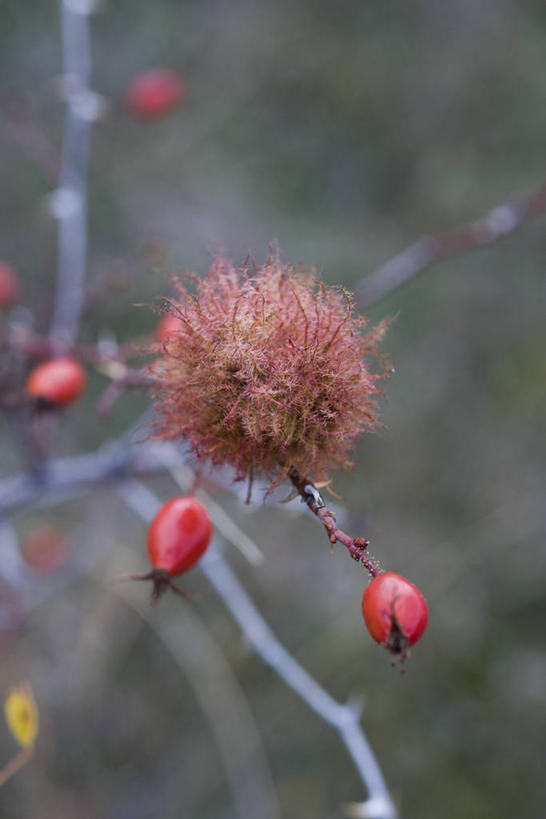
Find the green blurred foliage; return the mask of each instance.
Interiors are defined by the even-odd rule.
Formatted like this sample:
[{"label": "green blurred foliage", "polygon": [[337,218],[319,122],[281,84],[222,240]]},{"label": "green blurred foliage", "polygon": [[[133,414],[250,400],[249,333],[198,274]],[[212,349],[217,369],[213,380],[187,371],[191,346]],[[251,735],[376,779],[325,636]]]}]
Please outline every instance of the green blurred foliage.
[{"label": "green blurred foliage", "polygon": [[[141,305],[169,292],[168,272],[207,269],[210,249],[220,246],[241,263],[249,251],[261,261],[276,238],[286,260],[316,264],[325,280],[350,286],[419,235],[463,222],[536,185],[544,175],[546,17],[544,3],[509,0],[386,2],[184,2],[106,2],[92,20],[95,89],[109,98],[109,113],[93,130],[89,183],[89,282],[129,277],[125,288],[112,287],[84,318],[81,336],[88,341],[110,332],[122,340],[151,331],[157,317]],[[544,529],[546,295],[543,223],[535,223],[495,246],[438,265],[370,310],[371,320],[396,314],[385,345],[397,370],[385,385],[385,431],[361,441],[354,473],[335,478],[346,505],[348,531],[369,535],[382,566],[404,573],[421,587],[430,604],[430,627],[401,677],[365,633],[359,610],[364,577],[339,549],[332,558],[315,521],[256,503],[251,515],[227,494],[220,499],[267,554],[263,569],[250,569],[236,553],[231,559],[276,632],[310,671],[338,697],[365,696],[364,724],[404,819],[540,819],[546,794],[537,762],[544,754]],[[34,762],[0,793],[4,817],[191,817],[227,819],[236,815],[210,722],[183,670],[185,650],[199,650],[200,630],[188,628],[178,664],[160,636],[185,616],[178,600],[165,600],[152,614],[153,629],[106,584],[117,572],[145,568],[145,532],[110,491],[98,491],[53,510],[23,512],[14,520],[21,533],[43,518],[62,519],[77,553],[98,553],[100,569],[79,584],[54,594],[2,641],[2,691],[21,675],[31,677],[42,715],[42,730]],[[0,255],[19,267],[38,328],[46,330],[51,313],[56,263],[56,226],[46,204],[55,183],[30,157],[8,126],[15,110],[55,162],[60,150],[63,108],[54,91],[62,60],[56,3],[0,3]],[[192,608],[228,657],[259,729],[284,817],[339,817],[339,803],[362,798],[361,787],[339,740],[242,646],[235,627],[196,571],[186,585],[199,595]],[[157,64],[179,69],[189,85],[188,101],[170,117],[151,123],[134,122],[123,108],[124,86],[134,74]],[[86,451],[120,433],[146,405],[145,397],[122,397],[108,422],[98,420],[93,403],[107,383],[97,373],[84,403],[66,414],[59,452]],[[20,455],[5,424],[1,427],[4,475],[21,467]],[[232,740],[244,782],[251,741],[243,732]],[[166,249],[160,272],[151,268],[146,249],[159,240]],[[165,499],[176,490],[164,477],[152,483]],[[8,734],[0,737],[1,759],[11,754]]]}]

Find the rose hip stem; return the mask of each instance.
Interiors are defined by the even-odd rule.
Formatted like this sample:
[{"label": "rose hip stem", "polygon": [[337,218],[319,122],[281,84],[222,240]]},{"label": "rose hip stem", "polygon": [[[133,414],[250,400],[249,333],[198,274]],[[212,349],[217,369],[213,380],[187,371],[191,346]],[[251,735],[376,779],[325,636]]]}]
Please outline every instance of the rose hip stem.
[{"label": "rose hip stem", "polygon": [[372,577],[376,577],[381,571],[366,551],[370,541],[361,537],[353,538],[338,527],[335,516],[326,506],[322,497],[312,481],[302,475],[295,469],[291,469],[288,476],[301,498],[320,521],[324,527],[331,545],[340,542],[347,548],[351,557],[356,561],[362,563]]}]

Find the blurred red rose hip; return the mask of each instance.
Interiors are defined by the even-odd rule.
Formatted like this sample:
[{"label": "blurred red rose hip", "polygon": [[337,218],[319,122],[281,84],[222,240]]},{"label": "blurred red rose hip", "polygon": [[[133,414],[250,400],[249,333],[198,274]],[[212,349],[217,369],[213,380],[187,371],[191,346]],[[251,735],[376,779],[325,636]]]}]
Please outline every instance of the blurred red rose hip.
[{"label": "blurred red rose hip", "polygon": [[86,385],[87,379],[85,371],[78,361],[69,357],[61,357],[44,362],[36,367],[30,372],[26,384],[26,393],[37,401],[41,401],[56,406],[62,407],[70,405],[79,398]]},{"label": "blurred red rose hip", "polygon": [[32,529],[22,540],[22,554],[26,563],[37,571],[46,573],[54,571],[66,563],[69,555],[69,546],[65,534],[59,529],[53,525],[45,524]]},{"label": "blurred red rose hip", "polygon": [[159,322],[156,328],[155,335],[157,341],[162,342],[166,341],[170,337],[176,334],[177,329],[180,327],[180,319],[171,314],[165,314]]},{"label": "blurred red rose hip", "polygon": [[126,92],[126,105],[131,114],[136,117],[146,119],[159,118],[169,113],[186,98],[186,86],[182,79],[174,71],[167,69],[155,68],[138,75],[130,82]]}]

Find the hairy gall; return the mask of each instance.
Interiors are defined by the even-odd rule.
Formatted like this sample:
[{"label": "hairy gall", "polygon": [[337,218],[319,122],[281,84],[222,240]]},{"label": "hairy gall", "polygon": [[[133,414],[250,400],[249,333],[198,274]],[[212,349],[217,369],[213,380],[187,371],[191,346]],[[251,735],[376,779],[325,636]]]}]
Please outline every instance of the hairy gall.
[{"label": "hairy gall", "polygon": [[[160,355],[151,366],[157,384],[155,395],[159,419],[157,433],[162,438],[184,437],[199,457],[209,458],[214,465],[230,464],[240,480],[261,472],[275,485],[294,468],[319,481],[327,480],[330,468],[349,467],[348,454],[359,433],[377,428],[378,381],[386,371],[376,347],[386,328],[386,322],[366,333],[364,318],[354,314],[351,296],[342,288],[324,286],[311,271],[285,264],[273,253],[265,264],[237,268],[225,258],[217,257],[205,278],[190,277],[178,284],[175,298],[165,302],[164,310],[178,319],[178,326],[163,339]],[[381,365],[375,373],[370,367],[370,356],[377,357]]]}]

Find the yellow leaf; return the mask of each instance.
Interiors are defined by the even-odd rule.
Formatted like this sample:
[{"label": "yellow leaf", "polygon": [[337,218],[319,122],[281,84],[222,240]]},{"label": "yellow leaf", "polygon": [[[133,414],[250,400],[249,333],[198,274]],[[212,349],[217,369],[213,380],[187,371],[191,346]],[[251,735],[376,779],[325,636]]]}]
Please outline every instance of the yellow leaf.
[{"label": "yellow leaf", "polygon": [[14,738],[24,748],[33,746],[38,732],[39,723],[38,710],[33,695],[31,686],[27,681],[10,691],[5,701],[4,706],[5,715],[8,727]]}]

